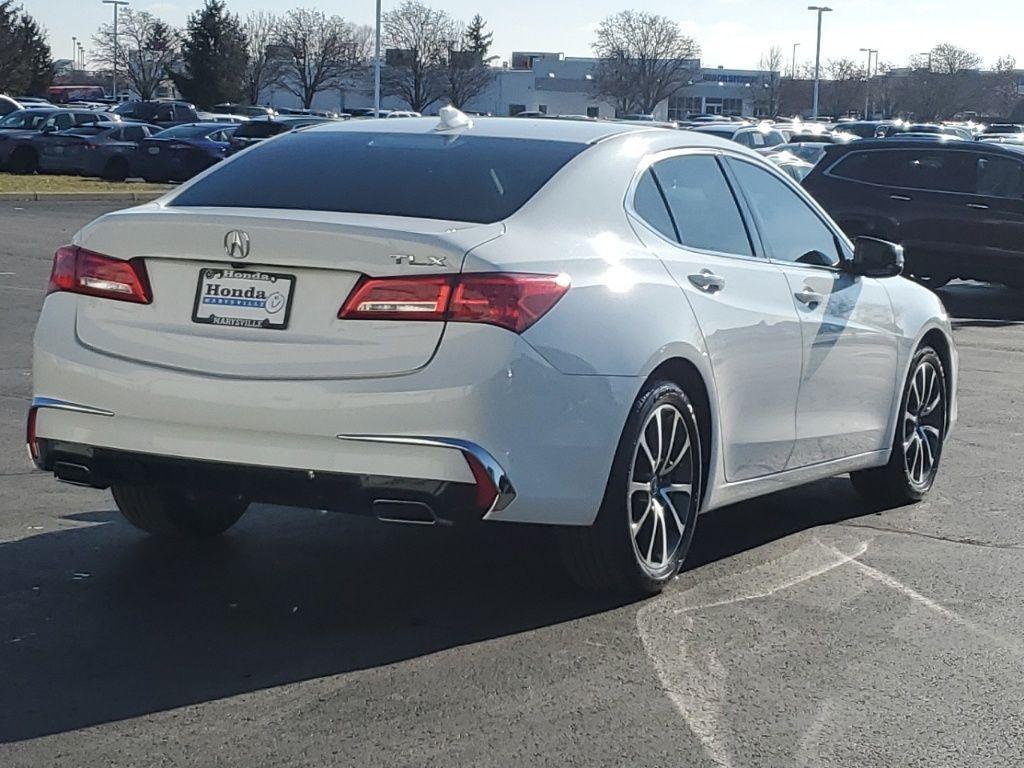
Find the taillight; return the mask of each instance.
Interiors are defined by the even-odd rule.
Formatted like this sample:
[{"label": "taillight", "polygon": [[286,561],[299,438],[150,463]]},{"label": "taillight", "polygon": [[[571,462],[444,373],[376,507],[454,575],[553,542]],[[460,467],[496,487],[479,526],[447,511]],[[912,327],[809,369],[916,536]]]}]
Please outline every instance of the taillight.
[{"label": "taillight", "polygon": [[476,485],[475,502],[478,509],[482,511],[489,511],[498,497],[498,489],[494,480],[481,461],[471,454],[467,453],[465,458],[472,474]]},{"label": "taillight", "polygon": [[38,409],[35,407],[31,407],[28,413],[26,427],[26,443],[31,460],[34,462],[38,461],[40,454],[39,447],[36,435],[36,426]]},{"label": "taillight", "polygon": [[150,304],[152,296],[144,263],[141,259],[123,260],[109,257],[72,245],[59,248],[54,257],[47,293],[63,291],[143,304]]},{"label": "taillight", "polygon": [[414,320],[486,323],[522,333],[549,311],[569,289],[570,281],[566,274],[550,275],[515,273],[473,273],[449,276],[361,278],[338,313],[341,319]]}]

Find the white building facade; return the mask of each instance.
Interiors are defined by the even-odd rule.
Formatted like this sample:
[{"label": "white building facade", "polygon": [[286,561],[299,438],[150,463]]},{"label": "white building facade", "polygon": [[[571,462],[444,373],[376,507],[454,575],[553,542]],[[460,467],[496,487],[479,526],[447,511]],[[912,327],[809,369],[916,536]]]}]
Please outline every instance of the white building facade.
[{"label": "white building facade", "polygon": [[[467,110],[499,116],[512,115],[525,111],[540,112],[552,115],[582,115],[605,118],[615,117],[615,106],[595,96],[594,77],[598,60],[590,57],[568,57],[558,52],[514,52],[509,66],[494,69],[494,78],[485,90],[464,106]],[[654,112],[654,118],[660,120],[679,120],[695,114],[717,114],[749,117],[769,114],[770,93],[778,88],[779,72],[702,67],[699,58],[688,61],[692,74],[688,84],[674,97],[660,103]],[[312,106],[317,109],[347,110],[373,107],[372,71],[345,87],[319,93]],[[261,103],[276,107],[300,107],[299,99],[279,86],[264,93]],[[382,109],[408,109],[408,105],[395,97],[383,97]],[[431,107],[434,112],[445,104],[442,100]]]}]

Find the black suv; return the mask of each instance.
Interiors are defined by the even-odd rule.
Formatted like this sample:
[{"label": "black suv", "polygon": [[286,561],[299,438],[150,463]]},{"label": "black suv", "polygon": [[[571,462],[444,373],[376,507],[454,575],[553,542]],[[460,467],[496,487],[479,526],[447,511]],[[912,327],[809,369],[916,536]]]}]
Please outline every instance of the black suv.
[{"label": "black suv", "polygon": [[906,251],[906,272],[936,288],[956,277],[1001,283],[1024,289],[1024,147],[966,142],[921,142],[892,138],[881,140],[864,140],[845,145],[833,145],[802,183],[851,237],[866,235],[901,243]]},{"label": "black suv", "polygon": [[124,102],[112,110],[116,114],[120,115],[122,119],[136,121],[165,128],[188,123],[200,122],[199,116],[193,104],[182,101],[159,100],[157,101],[138,101]]}]

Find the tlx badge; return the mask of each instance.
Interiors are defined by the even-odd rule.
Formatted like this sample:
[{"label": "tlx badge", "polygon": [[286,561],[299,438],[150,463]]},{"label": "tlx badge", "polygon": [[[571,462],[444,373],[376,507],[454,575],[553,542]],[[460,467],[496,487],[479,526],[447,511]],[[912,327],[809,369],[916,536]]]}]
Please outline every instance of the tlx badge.
[{"label": "tlx badge", "polygon": [[395,264],[400,265],[404,263],[409,266],[422,267],[447,267],[446,256],[434,256],[418,257],[414,255],[404,254],[391,255],[394,260]]}]

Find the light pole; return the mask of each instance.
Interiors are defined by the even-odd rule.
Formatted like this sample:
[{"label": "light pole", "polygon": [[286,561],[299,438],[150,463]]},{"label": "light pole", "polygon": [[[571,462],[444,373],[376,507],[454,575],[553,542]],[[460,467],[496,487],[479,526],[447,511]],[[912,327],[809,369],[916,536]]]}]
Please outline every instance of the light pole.
[{"label": "light pole", "polygon": [[86,64],[85,49],[83,45],[79,41],[78,45],[81,71],[82,69],[83,73],[86,69]]},{"label": "light pole", "polygon": [[797,49],[801,43],[797,42],[792,45],[792,65],[791,74],[793,79],[796,80],[797,70],[796,65]]},{"label": "light pole", "polygon": [[375,48],[374,67],[374,118],[380,118],[381,84],[381,63],[380,59],[381,53],[381,0],[376,0]]},{"label": "light pole", "polygon": [[808,6],[808,10],[817,11],[817,34],[814,83],[813,96],[812,117],[816,119],[818,117],[819,99],[820,77],[820,59],[821,45],[822,17],[825,12],[830,12],[834,9],[826,6]]},{"label": "light pole", "polygon": [[128,0],[102,0],[102,4],[109,4],[113,6],[113,46],[112,69],[112,96],[115,102],[118,102],[117,87],[117,70],[118,48],[117,40],[118,30],[118,10],[119,6],[125,6],[129,5]]},{"label": "light pole", "polygon": [[[864,48],[860,48],[860,52],[866,52],[868,55],[865,84],[865,93],[864,120],[870,119],[868,114],[869,108],[869,103],[870,83],[872,75],[872,56],[878,53],[877,49]],[[876,67],[877,65],[877,57],[876,59]]]},{"label": "light pole", "polygon": [[72,35],[72,42],[73,40],[72,49],[72,71],[77,68],[77,37]]}]

